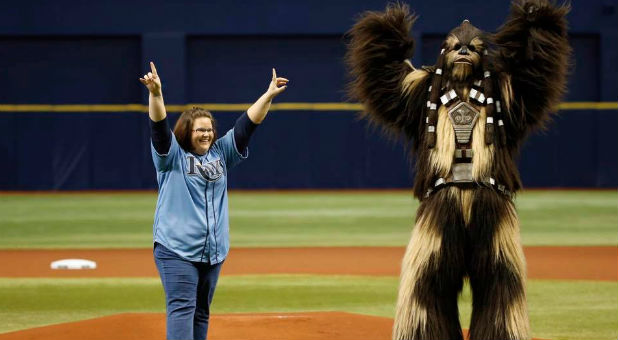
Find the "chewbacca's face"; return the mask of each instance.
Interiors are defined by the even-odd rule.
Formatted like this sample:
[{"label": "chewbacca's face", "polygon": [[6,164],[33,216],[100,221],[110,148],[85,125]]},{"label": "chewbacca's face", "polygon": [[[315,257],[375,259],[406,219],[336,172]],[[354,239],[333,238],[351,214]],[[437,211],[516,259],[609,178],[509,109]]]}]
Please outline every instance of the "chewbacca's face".
[{"label": "chewbacca's face", "polygon": [[481,69],[481,54],[485,48],[482,38],[482,32],[473,26],[468,21],[464,21],[461,26],[458,27],[451,32],[445,41],[446,51],[445,69],[450,72],[451,79],[459,82],[468,80],[469,77],[477,72]]}]

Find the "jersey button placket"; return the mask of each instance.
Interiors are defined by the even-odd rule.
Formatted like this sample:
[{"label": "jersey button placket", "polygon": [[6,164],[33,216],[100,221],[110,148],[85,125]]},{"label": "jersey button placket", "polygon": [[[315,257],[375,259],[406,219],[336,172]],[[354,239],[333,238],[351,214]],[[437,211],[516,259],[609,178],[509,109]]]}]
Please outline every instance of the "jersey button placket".
[{"label": "jersey button placket", "polygon": [[[206,224],[206,232],[203,251],[202,254],[202,260],[206,254],[209,263],[210,261],[210,245],[209,240],[210,230],[208,202],[208,197],[207,193],[208,189],[208,181],[204,178],[205,183],[204,192],[204,197],[205,199],[204,204]],[[199,159],[201,164],[207,161],[207,155],[204,159]]]},{"label": "jersey button placket", "polygon": [[[214,197],[214,182],[211,183],[210,181],[206,180],[205,187],[206,207],[206,216],[208,227],[212,226],[213,235],[214,241],[214,252],[215,256],[214,258],[214,262],[218,261],[218,249],[216,227],[217,229],[216,220],[214,214],[213,195]],[[213,253],[210,248],[210,243],[209,246],[209,262],[212,263],[211,256]],[[206,164],[209,161],[208,158],[209,151],[205,156],[205,160]],[[212,184],[212,188],[211,195],[209,195],[209,188]],[[212,224],[209,222],[213,222]]]}]

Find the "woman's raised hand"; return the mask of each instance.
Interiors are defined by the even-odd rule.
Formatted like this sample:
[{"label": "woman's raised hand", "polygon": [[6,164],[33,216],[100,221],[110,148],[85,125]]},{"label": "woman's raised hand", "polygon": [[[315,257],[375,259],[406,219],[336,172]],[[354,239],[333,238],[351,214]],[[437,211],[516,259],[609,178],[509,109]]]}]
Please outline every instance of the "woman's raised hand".
[{"label": "woman's raised hand", "polygon": [[273,67],[272,72],[272,77],[267,93],[269,93],[271,96],[273,98],[283,92],[287,88],[287,84],[289,80],[285,78],[277,77],[276,71]]},{"label": "woman's raised hand", "polygon": [[161,81],[159,77],[155,66],[153,62],[150,62],[151,71],[144,75],[143,78],[139,78],[140,82],[145,85],[151,94],[155,96],[161,96]]}]

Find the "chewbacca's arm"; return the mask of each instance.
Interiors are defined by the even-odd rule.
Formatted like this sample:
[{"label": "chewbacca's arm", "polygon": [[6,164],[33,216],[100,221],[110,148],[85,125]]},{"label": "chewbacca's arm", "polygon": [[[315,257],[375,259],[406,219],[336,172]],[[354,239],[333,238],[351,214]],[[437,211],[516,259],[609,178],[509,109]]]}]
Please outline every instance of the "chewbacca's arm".
[{"label": "chewbacca's arm", "polygon": [[[407,59],[413,55],[414,42],[409,33],[416,17],[410,15],[407,5],[395,4],[390,4],[384,12],[366,12],[348,33],[350,38],[346,60],[353,79],[348,89],[351,97],[364,105],[362,116],[385,127],[388,131],[397,135],[404,134],[407,138],[412,139],[418,135],[420,122],[424,104],[427,99],[427,86],[415,86],[430,78],[427,71],[421,70],[415,70]],[[403,80],[411,73],[419,73],[411,82]]]},{"label": "chewbacca's arm", "polygon": [[510,101],[512,117],[511,123],[522,132],[529,131],[537,127],[542,127],[549,118],[549,114],[556,109],[562,96],[565,92],[567,69],[571,50],[568,41],[566,16],[570,9],[568,5],[556,6],[545,0],[525,0],[513,2],[508,20],[495,35],[494,40],[498,48],[497,69],[511,75],[512,96]]}]

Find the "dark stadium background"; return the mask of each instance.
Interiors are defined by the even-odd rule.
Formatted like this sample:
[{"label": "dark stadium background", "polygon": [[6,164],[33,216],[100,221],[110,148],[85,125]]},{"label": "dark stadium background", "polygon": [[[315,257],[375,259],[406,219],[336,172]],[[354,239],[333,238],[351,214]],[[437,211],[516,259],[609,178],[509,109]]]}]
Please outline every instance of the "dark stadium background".
[{"label": "dark stadium background", "polygon": [[[55,1],[3,1],[0,8],[0,190],[45,190],[146,189],[157,188],[150,154],[147,115],[131,109],[126,112],[87,112],[92,105],[147,104],[147,93],[136,79],[147,71],[147,61],[154,60],[162,77],[166,104],[209,103],[233,104],[254,102],[267,87],[272,66],[291,81],[289,88],[275,103],[345,103],[344,33],[363,10],[383,10],[385,1],[175,1],[111,1],[101,2]],[[616,2],[605,0],[576,1],[570,16],[570,38],[574,53],[566,105],[546,132],[533,135],[525,145],[519,165],[525,187],[617,188],[618,184],[618,81],[618,39]],[[410,188],[412,175],[402,142],[390,141],[358,119],[352,110],[315,111],[299,110],[273,110],[250,144],[250,159],[232,172],[230,188]],[[418,44],[413,64],[433,64],[444,35],[466,18],[483,30],[494,31],[508,15],[508,1],[448,1],[414,2],[410,5],[420,16],[413,32]],[[241,112],[215,111],[220,133],[226,132]],[[84,112],[62,112],[62,104],[80,105]],[[25,104],[51,105],[49,111],[27,108]],[[170,114],[175,121],[178,112]]]}]

